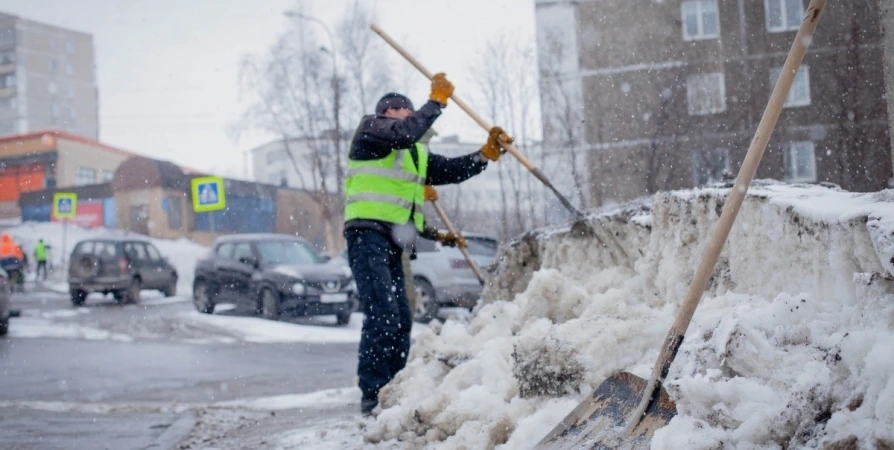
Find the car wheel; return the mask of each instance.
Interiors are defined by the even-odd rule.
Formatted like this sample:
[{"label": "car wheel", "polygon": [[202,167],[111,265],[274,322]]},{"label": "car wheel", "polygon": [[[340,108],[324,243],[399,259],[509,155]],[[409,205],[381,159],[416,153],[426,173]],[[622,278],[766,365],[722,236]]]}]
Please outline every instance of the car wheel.
[{"label": "car wheel", "polygon": [[86,291],[77,290],[75,291],[71,291],[70,294],[71,301],[73,306],[84,306],[87,295]]},{"label": "car wheel", "polygon": [[122,303],[132,303],[137,304],[140,300],[140,295],[142,287],[141,284],[141,280],[138,278],[134,278],[130,285],[124,293],[123,297],[121,300]]},{"label": "car wheel", "polygon": [[177,292],[177,279],[173,278],[163,290],[162,288],[162,293],[167,297],[172,297],[176,296]]},{"label": "car wheel", "polygon": [[0,337],[5,336],[7,335],[9,326],[9,322],[8,318],[0,320]]},{"label": "car wheel", "polygon": [[278,294],[271,289],[266,288],[261,291],[259,309],[263,318],[271,320],[277,320],[280,315],[280,299]]},{"label": "car wheel", "polygon": [[414,321],[422,323],[428,323],[437,316],[439,309],[435,291],[431,284],[425,279],[418,277],[414,279],[415,283],[416,301],[414,315]]},{"label": "car wheel", "polygon": [[343,312],[336,314],[336,323],[339,325],[346,325],[350,322],[351,314],[352,314],[350,310],[348,310]]},{"label": "car wheel", "polygon": [[193,288],[194,306],[200,313],[211,314],[214,312],[215,303],[209,291],[208,285],[203,281],[196,281]]}]

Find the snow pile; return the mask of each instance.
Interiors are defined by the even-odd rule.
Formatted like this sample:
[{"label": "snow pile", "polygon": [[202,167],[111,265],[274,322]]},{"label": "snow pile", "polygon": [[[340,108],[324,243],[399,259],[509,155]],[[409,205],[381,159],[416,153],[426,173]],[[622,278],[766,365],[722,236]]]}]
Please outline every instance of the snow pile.
[{"label": "snow pile", "polygon": [[[653,449],[767,448],[892,448],[894,439],[894,190],[860,195],[820,186],[793,186],[763,182],[753,185],[669,376],[668,389],[680,413],[654,437]],[[617,210],[593,215],[569,228],[525,235],[509,249],[473,320],[436,324],[416,337],[407,368],[379,394],[382,410],[365,437],[372,443],[397,439],[413,447],[529,449],[609,375],[622,369],[647,378],[729,189],[714,188],[658,194],[649,203],[632,203]]]},{"label": "snow pile", "polygon": [[181,293],[191,292],[195,263],[208,252],[208,248],[184,238],[172,240],[149,238],[144,235],[124,231],[101,228],[84,228],[70,224],[64,229],[65,239],[65,248],[63,252],[63,224],[53,222],[26,222],[6,230],[22,247],[29,257],[32,269],[37,266],[33,256],[35,246],[40,238],[49,246],[48,253],[50,266],[56,268],[55,278],[61,281],[67,276],[67,268],[63,264],[64,259],[67,259],[77,243],[83,240],[112,237],[129,237],[151,241],[163,256],[167,258],[178,272],[178,288]]}]

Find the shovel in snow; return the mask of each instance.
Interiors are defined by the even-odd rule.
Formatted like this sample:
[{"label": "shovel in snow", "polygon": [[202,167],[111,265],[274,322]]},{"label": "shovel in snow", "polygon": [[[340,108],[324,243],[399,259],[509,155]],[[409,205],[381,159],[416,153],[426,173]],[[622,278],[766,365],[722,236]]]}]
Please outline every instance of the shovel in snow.
[{"label": "shovel in snow", "polygon": [[676,413],[676,407],[662,386],[707,284],[765,150],[784,103],[814,32],[826,0],[811,0],[797,35],[793,43],[737,177],[679,311],[664,343],[648,382],[626,371],[611,376],[599,386],[592,395],[581,403],[557,426],[536,445],[538,449],[648,449],[653,433],[668,423]]}]

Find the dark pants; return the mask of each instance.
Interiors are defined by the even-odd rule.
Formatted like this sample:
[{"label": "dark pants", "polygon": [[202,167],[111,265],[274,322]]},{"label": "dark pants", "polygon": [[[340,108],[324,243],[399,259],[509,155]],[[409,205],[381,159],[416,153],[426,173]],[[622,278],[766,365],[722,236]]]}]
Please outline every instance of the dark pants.
[{"label": "dark pants", "polygon": [[390,238],[375,230],[346,230],[349,262],[355,278],[365,317],[359,346],[358,367],[359,386],[364,400],[376,400],[380,389],[393,379],[396,374],[405,366],[410,346],[410,333],[412,321],[406,293],[401,257],[402,251]]},{"label": "dark pants", "polygon": [[43,261],[38,261],[37,264],[35,277],[39,277],[41,273],[42,270],[43,273],[43,279],[46,280],[47,278],[47,265],[45,260]]}]

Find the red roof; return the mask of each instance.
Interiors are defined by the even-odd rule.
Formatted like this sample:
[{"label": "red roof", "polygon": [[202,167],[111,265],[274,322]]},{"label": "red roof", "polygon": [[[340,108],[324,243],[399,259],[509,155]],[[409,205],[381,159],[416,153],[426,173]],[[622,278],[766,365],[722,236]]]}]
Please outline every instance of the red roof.
[{"label": "red roof", "polygon": [[[101,148],[130,157],[141,157],[147,158],[149,157],[115,147],[103,143],[96,140],[85,137],[61,130],[49,129],[14,135],[0,136],[0,143],[27,139],[38,138],[44,135],[49,134],[56,137],[79,142]],[[191,168],[177,165],[185,174],[197,174],[202,172]]]}]

